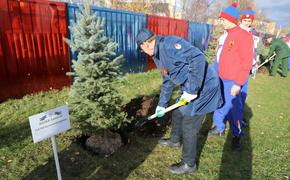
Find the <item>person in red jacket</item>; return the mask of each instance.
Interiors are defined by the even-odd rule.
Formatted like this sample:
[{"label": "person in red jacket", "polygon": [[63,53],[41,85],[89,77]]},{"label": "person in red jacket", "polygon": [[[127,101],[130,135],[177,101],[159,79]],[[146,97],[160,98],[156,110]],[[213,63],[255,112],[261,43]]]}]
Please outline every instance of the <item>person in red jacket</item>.
[{"label": "person in red jacket", "polygon": [[225,123],[218,123],[223,121],[226,117],[228,117],[233,136],[232,141],[232,150],[241,150],[241,143],[240,139],[243,134],[241,127],[241,123],[243,118],[241,107],[241,89],[245,83],[252,67],[253,57],[253,39],[251,34],[246,31],[242,29],[237,25],[239,16],[239,11],[236,7],[236,2],[233,5],[226,8],[224,10],[220,15],[220,19],[223,26],[227,33],[222,49],[219,55],[218,70],[218,74],[222,82],[222,86],[224,98],[224,105],[220,108],[214,112],[213,120],[215,124],[219,124],[220,127],[217,126],[209,132],[212,134],[215,133],[217,134],[222,133],[225,127]]},{"label": "person in red jacket", "polygon": [[[240,27],[248,32],[252,34],[254,42],[254,50],[253,48],[254,57],[252,66],[252,70],[251,71],[253,76],[254,74],[257,66],[256,61],[256,49],[259,42],[259,37],[254,34],[258,32],[252,27],[252,26],[254,19],[255,13],[249,5],[244,11],[243,9],[241,16],[240,21],[241,19]],[[243,86],[241,90],[242,104],[241,109],[242,107],[242,111],[244,111],[245,103],[246,105],[246,100],[248,92],[248,87],[249,83],[248,78],[246,82]],[[250,124],[248,124],[249,122],[244,117],[242,122],[243,126],[247,126]]]},{"label": "person in red jacket", "polygon": [[[284,39],[289,48],[290,48],[290,32],[289,32]],[[290,70],[290,55],[288,58],[288,70]]]}]

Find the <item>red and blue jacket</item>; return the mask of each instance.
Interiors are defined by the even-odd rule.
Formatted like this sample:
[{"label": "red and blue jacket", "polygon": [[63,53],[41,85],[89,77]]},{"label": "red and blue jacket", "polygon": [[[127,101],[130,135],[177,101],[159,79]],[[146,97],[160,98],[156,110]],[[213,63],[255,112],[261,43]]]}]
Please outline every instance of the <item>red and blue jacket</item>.
[{"label": "red and blue jacket", "polygon": [[219,77],[224,80],[232,80],[236,84],[241,86],[244,85],[248,77],[250,71],[252,67],[253,59],[253,44],[254,44],[252,35],[238,26],[228,30],[228,33],[221,52],[218,66],[219,72]]}]

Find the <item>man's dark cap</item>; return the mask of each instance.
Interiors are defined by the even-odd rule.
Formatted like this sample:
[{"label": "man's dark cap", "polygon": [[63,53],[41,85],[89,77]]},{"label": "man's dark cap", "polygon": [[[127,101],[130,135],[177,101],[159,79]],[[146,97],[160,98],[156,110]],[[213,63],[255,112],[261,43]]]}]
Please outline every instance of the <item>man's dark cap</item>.
[{"label": "man's dark cap", "polygon": [[138,33],[136,37],[136,40],[138,49],[139,49],[141,44],[146,41],[154,35],[154,33],[148,29],[146,28],[142,29],[138,32]]}]

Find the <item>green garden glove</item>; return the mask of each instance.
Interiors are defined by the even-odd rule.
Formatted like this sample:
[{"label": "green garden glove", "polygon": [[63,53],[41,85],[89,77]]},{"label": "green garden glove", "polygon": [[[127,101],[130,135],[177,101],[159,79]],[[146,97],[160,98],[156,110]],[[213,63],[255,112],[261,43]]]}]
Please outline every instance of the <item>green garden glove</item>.
[{"label": "green garden glove", "polygon": [[165,115],[165,111],[164,113],[165,108],[160,106],[157,106],[155,112],[156,116],[158,117],[162,117]]}]

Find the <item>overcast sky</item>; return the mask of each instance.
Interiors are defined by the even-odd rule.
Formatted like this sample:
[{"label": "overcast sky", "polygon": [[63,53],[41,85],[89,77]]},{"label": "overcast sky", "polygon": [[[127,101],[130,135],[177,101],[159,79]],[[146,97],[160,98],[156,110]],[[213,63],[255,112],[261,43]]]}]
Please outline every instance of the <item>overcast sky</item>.
[{"label": "overcast sky", "polygon": [[289,27],[290,29],[290,0],[255,0],[255,1],[257,5],[262,11],[266,13],[267,18],[268,18],[275,21],[278,24],[276,25],[281,25],[284,27]]}]

